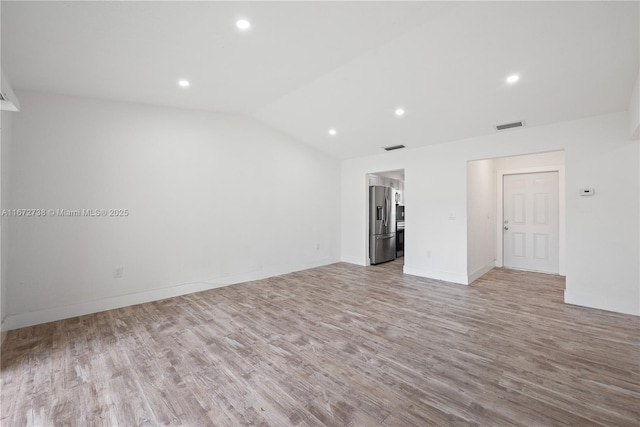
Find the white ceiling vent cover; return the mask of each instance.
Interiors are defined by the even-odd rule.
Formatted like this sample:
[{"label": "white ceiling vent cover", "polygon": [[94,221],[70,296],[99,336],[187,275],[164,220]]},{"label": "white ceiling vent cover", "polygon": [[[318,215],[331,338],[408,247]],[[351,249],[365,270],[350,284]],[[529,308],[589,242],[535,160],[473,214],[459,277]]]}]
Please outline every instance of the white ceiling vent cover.
[{"label": "white ceiling vent cover", "polygon": [[391,151],[400,149],[407,148],[403,145],[397,145],[393,146],[383,147],[383,149],[387,151]]},{"label": "white ceiling vent cover", "polygon": [[496,128],[498,131],[503,130],[525,126],[525,122],[523,121],[519,121],[515,122],[505,124],[497,125],[496,124]]}]

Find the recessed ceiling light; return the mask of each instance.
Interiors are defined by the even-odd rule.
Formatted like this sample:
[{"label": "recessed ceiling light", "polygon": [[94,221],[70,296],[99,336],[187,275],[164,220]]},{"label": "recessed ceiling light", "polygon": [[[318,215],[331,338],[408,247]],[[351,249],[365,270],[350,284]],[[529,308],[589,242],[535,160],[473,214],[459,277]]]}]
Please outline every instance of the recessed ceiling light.
[{"label": "recessed ceiling light", "polygon": [[244,31],[248,30],[251,26],[251,24],[248,20],[244,19],[241,19],[236,22],[236,24],[237,28]]},{"label": "recessed ceiling light", "polygon": [[515,74],[508,76],[506,80],[509,83],[514,83],[518,81],[519,79],[519,75]]},{"label": "recessed ceiling light", "polygon": [[181,87],[185,88],[190,86],[190,84],[188,80],[182,79],[178,81],[178,85]]},{"label": "recessed ceiling light", "polygon": [[337,133],[336,129],[332,128],[330,129],[329,129],[328,133],[330,134],[328,135],[335,136]]},{"label": "recessed ceiling light", "polygon": [[405,114],[405,110],[401,108],[397,108],[395,111],[395,115],[398,116],[403,116]]}]

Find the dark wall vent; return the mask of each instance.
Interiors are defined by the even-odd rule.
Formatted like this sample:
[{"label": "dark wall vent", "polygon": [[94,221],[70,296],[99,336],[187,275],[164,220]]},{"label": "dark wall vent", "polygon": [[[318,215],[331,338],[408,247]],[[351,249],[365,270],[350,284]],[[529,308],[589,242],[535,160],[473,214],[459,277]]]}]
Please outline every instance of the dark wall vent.
[{"label": "dark wall vent", "polygon": [[393,146],[383,147],[383,149],[387,151],[391,151],[400,149],[407,148],[403,145],[397,145]]},{"label": "dark wall vent", "polygon": [[513,128],[521,127],[525,125],[524,121],[518,121],[516,122],[499,125],[496,126],[496,129],[499,130],[503,130]]}]

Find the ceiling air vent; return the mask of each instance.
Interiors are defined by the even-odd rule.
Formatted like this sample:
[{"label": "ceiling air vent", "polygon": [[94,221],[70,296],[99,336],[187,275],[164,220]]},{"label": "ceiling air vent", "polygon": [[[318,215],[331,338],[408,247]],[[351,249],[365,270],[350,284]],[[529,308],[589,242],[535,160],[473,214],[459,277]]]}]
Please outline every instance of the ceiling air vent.
[{"label": "ceiling air vent", "polygon": [[525,122],[523,121],[518,121],[516,122],[499,125],[496,126],[496,129],[499,130],[503,130],[513,128],[521,127],[525,125]]},{"label": "ceiling air vent", "polygon": [[403,145],[397,145],[393,146],[383,147],[383,149],[387,151],[391,151],[405,148],[405,146]]}]

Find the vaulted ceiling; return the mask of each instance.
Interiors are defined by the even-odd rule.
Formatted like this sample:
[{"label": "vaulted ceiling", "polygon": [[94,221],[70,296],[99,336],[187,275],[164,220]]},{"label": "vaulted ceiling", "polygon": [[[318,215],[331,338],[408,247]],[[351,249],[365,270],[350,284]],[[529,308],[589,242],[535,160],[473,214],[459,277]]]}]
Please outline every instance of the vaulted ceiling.
[{"label": "vaulted ceiling", "polygon": [[[157,105],[249,115],[284,133],[341,159],[380,153],[382,146],[403,144],[410,148],[492,133],[497,124],[520,120],[534,126],[626,110],[639,65],[639,2],[128,2],[14,2],[1,1],[1,64],[15,90],[31,90]],[[242,17],[252,22],[249,31],[239,31],[234,24]],[[504,81],[512,73],[521,77],[514,85]],[[189,88],[178,87],[178,79],[189,79]],[[399,107],[406,111],[400,118],[393,113]]]}]

